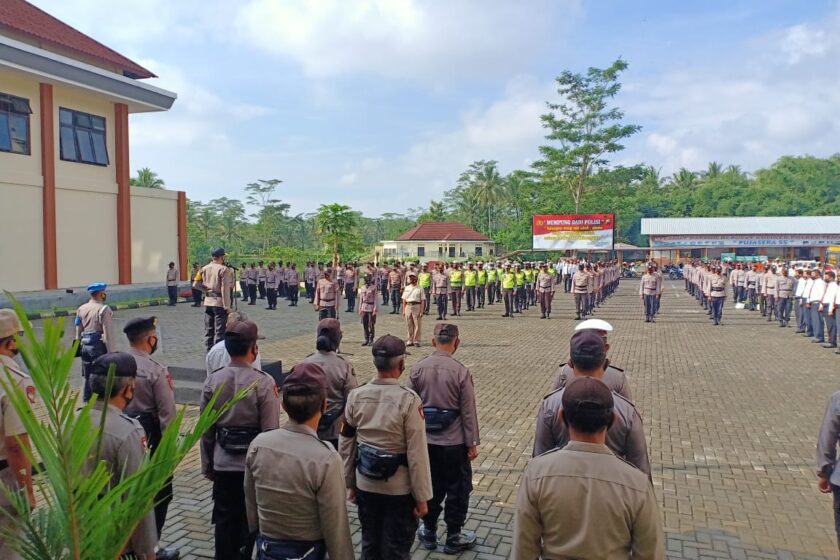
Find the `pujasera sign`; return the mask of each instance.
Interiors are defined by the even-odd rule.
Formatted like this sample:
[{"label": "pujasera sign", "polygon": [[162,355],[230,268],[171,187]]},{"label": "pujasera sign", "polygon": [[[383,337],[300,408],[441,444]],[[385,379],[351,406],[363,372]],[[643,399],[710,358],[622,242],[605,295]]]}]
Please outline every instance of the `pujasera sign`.
[{"label": "pujasera sign", "polygon": [[696,237],[674,236],[651,236],[650,241],[652,249],[665,249],[717,247],[735,248],[740,247],[769,247],[826,246],[840,244],[840,233],[836,236],[810,235],[787,236],[783,237],[775,236],[700,236]]}]

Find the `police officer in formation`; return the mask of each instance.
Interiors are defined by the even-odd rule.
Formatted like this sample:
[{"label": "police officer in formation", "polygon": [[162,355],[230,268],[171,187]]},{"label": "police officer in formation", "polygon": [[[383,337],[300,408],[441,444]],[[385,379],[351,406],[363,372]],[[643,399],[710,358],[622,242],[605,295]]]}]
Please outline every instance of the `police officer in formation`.
[{"label": "police officer in formation", "polygon": [[[629,401],[633,402],[630,386],[625,371],[615,365],[607,358],[604,363],[604,373],[602,380],[612,391],[620,395]],[[608,334],[613,331],[612,325],[606,321],[599,319],[589,319],[578,324],[575,328],[575,332],[587,330],[591,330],[601,336],[605,346],[605,352],[609,352]],[[560,365],[555,373],[553,387],[554,391],[561,389],[574,377],[574,369],[570,358]]]},{"label": "police officer in formation", "polygon": [[[6,390],[0,384],[0,484],[11,492],[18,491],[24,493],[28,500],[30,508],[35,508],[36,504],[32,476],[32,466],[29,458],[32,451],[28,434],[19,414],[11,402]],[[10,387],[17,387],[28,398],[30,405],[36,404],[36,392],[29,376],[24,372],[13,358],[19,353],[16,337],[22,335],[23,328],[15,312],[10,309],[0,309],[0,374]],[[0,508],[7,513],[0,515],[0,531],[10,531],[17,527],[18,522],[17,513],[6,492],[0,491]],[[0,539],[0,559],[9,560],[17,558],[6,539]]]},{"label": "police officer in formation", "polygon": [[211,251],[212,261],[200,270],[200,278],[194,282],[193,286],[205,293],[204,301],[205,313],[205,345],[207,350],[224,338],[227,321],[227,316],[232,310],[232,296],[234,280],[233,270],[225,265],[226,251],[218,246]]},{"label": "police officer in formation", "polygon": [[229,326],[224,335],[225,345],[231,360],[229,365],[218,370],[208,377],[204,386],[200,409],[204,409],[209,403],[216,390],[222,388],[215,404],[217,408],[233,398],[236,392],[253,386],[253,390],[220,417],[216,425],[204,434],[200,444],[202,472],[213,484],[214,503],[212,520],[215,525],[215,560],[231,560],[251,558],[252,543],[249,538],[244,492],[245,458],[249,446],[257,434],[279,427],[280,402],[277,387],[274,380],[269,374],[253,368],[252,364],[258,355],[258,328],[252,321],[240,321]]},{"label": "police officer in formation", "polygon": [[327,374],[318,363],[306,362],[294,366],[282,385],[282,407],[289,417],[289,421],[279,429],[261,433],[252,442],[245,457],[244,492],[249,529],[256,536],[257,560],[292,559],[322,560],[328,555],[331,560],[351,560],[355,558],[345,502],[345,484],[341,457],[332,445],[319,439],[317,432],[322,417],[329,408]]},{"label": "police officer in formation", "polygon": [[430,551],[438,547],[437,534],[439,517],[443,510],[446,527],[445,553],[454,554],[473,547],[477,539],[473,532],[462,532],[469,506],[469,497],[472,490],[472,473],[471,462],[478,456],[479,430],[473,380],[470,370],[453,357],[460,344],[459,329],[455,324],[439,323],[435,326],[432,342],[435,352],[412,366],[408,386],[422,398],[432,482],[433,495],[428,504],[428,510],[418,531],[418,538],[422,546]]},{"label": "police officer in formation", "polygon": [[[169,370],[150,356],[157,350],[159,342],[155,317],[130,319],[123,329],[130,345],[129,354],[134,358],[136,365],[136,375],[134,389],[134,397],[125,409],[125,414],[139,422],[144,430],[150,452],[154,453],[161,440],[164,431],[176,414],[174,386]],[[172,477],[158,494],[154,511],[157,538],[159,541],[166,519],[168,508],[173,496]],[[162,549],[157,552],[157,559],[176,560],[179,556],[178,550]]]},{"label": "police officer in formation", "polygon": [[645,322],[655,322],[654,318],[658,311],[657,304],[657,300],[661,297],[662,289],[662,278],[656,274],[654,263],[648,263],[646,273],[641,277],[639,293],[644,305],[645,315]]},{"label": "police officer in formation", "polygon": [[337,318],[337,311],[339,292],[339,288],[338,284],[332,277],[332,269],[328,268],[323,271],[323,277],[317,283],[315,289],[314,305],[317,312],[319,320],[327,318]]},{"label": "police officer in formation", "polygon": [[421,398],[413,391],[398,384],[405,367],[406,345],[401,339],[386,334],[374,343],[372,351],[377,378],[351,392],[348,398],[340,433],[340,444],[349,501],[357,504],[362,531],[362,556],[368,560],[407,560],[417,527],[417,519],[428,514],[428,502],[433,496],[427,441]]},{"label": "police officer in formation", "polygon": [[[91,430],[98,430],[102,422],[103,413],[105,418],[102,434],[102,442],[100,458],[107,464],[111,477],[111,487],[115,486],[125,477],[129,476],[137,470],[143,461],[146,451],[146,434],[140,423],[122,412],[134,398],[137,373],[137,365],[135,359],[131,354],[120,352],[103,354],[95,360],[90,370],[89,380],[92,393],[98,397],[91,411]],[[155,547],[158,541],[154,515],[151,510],[141,520],[130,537],[125,553],[149,560],[156,557]],[[112,365],[115,369],[111,392],[107,393],[109,369]],[[96,467],[92,460],[87,466],[90,470]]]},{"label": "police officer in formation", "polygon": [[84,379],[83,399],[86,403],[90,399],[91,391],[88,380],[93,362],[99,357],[116,349],[116,336],[113,331],[113,313],[109,306],[105,304],[107,284],[100,282],[90,284],[87,288],[90,298],[88,302],[80,306],[76,311],[75,322],[76,339],[79,340],[79,355],[81,359],[82,372]]},{"label": "police officer in formation", "polygon": [[316,352],[306,357],[301,363],[306,364],[316,364],[324,371],[327,407],[322,414],[316,430],[319,438],[332,444],[333,448],[338,449],[340,419],[343,415],[348,395],[358,385],[353,366],[338,353],[343,334],[339,320],[328,318],[320,321],[317,328]]}]

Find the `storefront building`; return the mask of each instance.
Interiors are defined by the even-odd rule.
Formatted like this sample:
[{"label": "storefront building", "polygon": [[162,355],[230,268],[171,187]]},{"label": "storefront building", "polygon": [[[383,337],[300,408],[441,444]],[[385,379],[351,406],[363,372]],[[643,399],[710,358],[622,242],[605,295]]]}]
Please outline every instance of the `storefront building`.
[{"label": "storefront building", "polygon": [[825,261],[828,247],[840,245],[840,216],[797,216],[793,217],[713,217],[675,218],[642,218],[641,223],[641,233],[649,238],[649,257],[659,262],[682,262],[698,259],[716,259],[736,257],[765,257],[769,259]]}]

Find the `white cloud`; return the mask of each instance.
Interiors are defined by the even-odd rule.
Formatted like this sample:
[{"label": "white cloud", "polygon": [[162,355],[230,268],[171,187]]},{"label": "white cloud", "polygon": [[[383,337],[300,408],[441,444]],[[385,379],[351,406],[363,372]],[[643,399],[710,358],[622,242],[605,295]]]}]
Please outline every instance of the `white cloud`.
[{"label": "white cloud", "polygon": [[487,2],[471,0],[251,0],[240,9],[235,21],[239,39],[269,53],[295,61],[312,77],[325,77],[363,72],[398,78],[445,80],[453,78],[503,76],[520,71],[522,63],[557,40],[558,22],[560,27],[573,25],[582,12],[581,1],[534,0],[526,5],[514,2]]},{"label": "white cloud", "polygon": [[840,65],[840,39],[840,9],[820,24],[798,24],[752,40],[737,48],[726,59],[688,70],[670,71],[634,82],[618,102],[625,108],[628,122],[639,122],[645,125],[643,132],[631,141],[621,156],[622,163],[636,163],[641,159],[662,169],[667,175],[681,167],[701,170],[711,160],[753,169],[771,164],[780,156],[788,154],[807,154],[826,156],[840,151]]},{"label": "white cloud", "polygon": [[348,173],[341,176],[339,180],[339,185],[350,185],[356,183],[358,179],[358,175],[355,173]]}]

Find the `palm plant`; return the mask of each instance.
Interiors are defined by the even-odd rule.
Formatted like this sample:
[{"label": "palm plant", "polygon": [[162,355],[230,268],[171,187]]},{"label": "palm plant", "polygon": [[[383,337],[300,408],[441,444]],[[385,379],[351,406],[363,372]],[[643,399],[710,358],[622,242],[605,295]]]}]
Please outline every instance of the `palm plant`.
[{"label": "palm plant", "polygon": [[[154,507],[156,495],[186,455],[226,410],[245,395],[249,389],[244,390],[219,409],[215,407],[216,395],[191,429],[182,434],[185,409],[181,410],[167,428],[154,454],[146,456],[139,469],[113,486],[107,464],[99,458],[106,412],[99,427],[93,424],[91,413],[96,396],[79,410],[78,391],[71,388],[69,378],[77,345],[67,348],[62,344],[63,320],[45,321],[42,341],[37,339],[22,307],[7,293],[22,323],[25,336],[17,339],[21,354],[43,405],[43,413],[36,416],[26,395],[6,372],[0,372],[0,384],[23,422],[34,450],[29,457],[34,465],[38,459],[44,467],[36,473],[35,483],[44,503],[31,511],[25,493],[13,493],[3,487],[12,502],[11,511],[0,510],[0,515],[7,515],[13,523],[11,527],[0,531],[0,537],[10,544],[24,560],[115,560],[120,557],[131,535],[143,517]],[[109,374],[108,386],[113,384],[113,368]]]},{"label": "palm plant", "polygon": [[332,265],[335,270],[339,259],[339,244],[352,240],[355,236],[358,219],[357,215],[348,205],[334,204],[320,205],[315,219],[317,232],[325,244],[331,247],[333,256]]},{"label": "palm plant", "polygon": [[487,221],[487,233],[492,234],[492,213],[502,198],[503,180],[497,169],[495,161],[482,162],[482,165],[473,178],[473,182],[474,194],[476,202],[480,208],[486,209]]},{"label": "palm plant", "polygon": [[158,173],[153,172],[150,168],[147,167],[137,170],[137,176],[130,179],[131,186],[158,189],[165,189],[165,184],[163,180],[159,178]]}]

